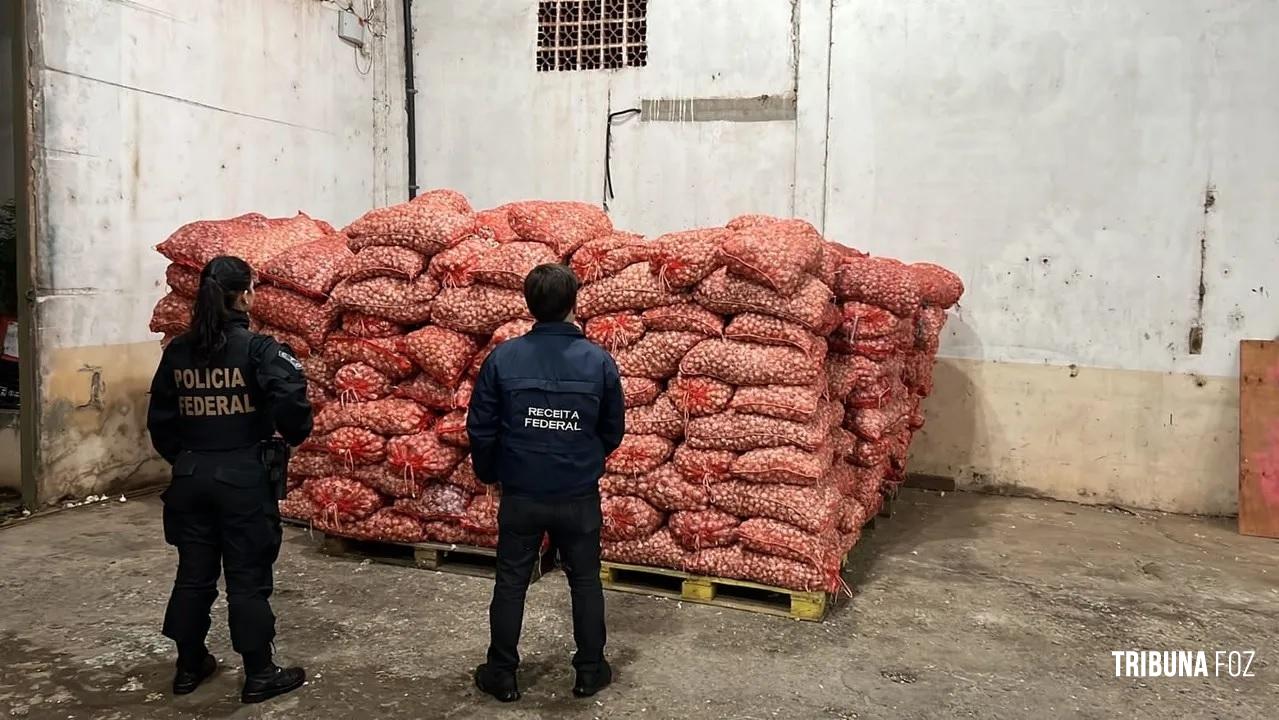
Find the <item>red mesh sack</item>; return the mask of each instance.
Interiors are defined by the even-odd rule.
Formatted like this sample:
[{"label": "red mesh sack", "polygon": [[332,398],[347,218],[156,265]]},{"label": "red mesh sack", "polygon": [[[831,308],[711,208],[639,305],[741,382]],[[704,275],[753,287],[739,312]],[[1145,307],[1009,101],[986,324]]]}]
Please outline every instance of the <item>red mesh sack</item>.
[{"label": "red mesh sack", "polygon": [[404,336],[401,343],[404,353],[434,381],[447,386],[455,385],[465,372],[472,358],[479,349],[478,344],[472,337],[440,327],[428,326]]},{"label": "red mesh sack", "polygon": [[849,344],[861,339],[890,336],[900,332],[903,322],[901,318],[882,308],[861,302],[844,302],[841,308],[841,324],[837,331]]},{"label": "red mesh sack", "polygon": [[711,311],[726,315],[732,315],[751,312],[773,316],[799,324],[820,335],[827,333],[833,316],[833,297],[828,287],[815,278],[808,277],[791,296],[782,296],[766,288],[728,274],[726,270],[722,269],[713,273],[698,286],[695,292],[697,302]]},{"label": "red mesh sack", "polygon": [[422,323],[430,318],[434,299],[439,292],[439,284],[428,275],[423,275],[412,281],[386,276],[359,281],[345,280],[334,289],[331,298],[331,306],[342,311],[354,311],[406,325]]},{"label": "red mesh sack", "polygon": [[436,298],[431,318],[435,324],[460,332],[478,335],[490,335],[503,325],[517,319],[526,319],[530,317],[522,292],[479,284],[457,288],[444,288]]},{"label": "red mesh sack", "polygon": [[565,257],[586,242],[611,234],[613,230],[612,223],[602,209],[596,206],[579,202],[562,202],[528,201],[513,203],[507,206],[508,220],[512,229],[524,240],[542,243],[553,248],[558,256]]},{"label": "red mesh sack", "polygon": [[[841,542],[837,529],[833,526],[822,534],[812,534],[783,522],[765,518],[752,518],[742,522],[738,529],[738,540],[742,547],[749,551],[785,558],[806,564],[829,573],[838,573],[842,555]],[[837,514],[842,516],[842,500]]]},{"label": "red mesh sack", "polygon": [[745,561],[749,579],[762,584],[810,592],[836,592],[846,587],[839,574],[838,564],[834,567],[817,567],[810,564],[772,555],[742,550]]},{"label": "red mesh sack", "polygon": [[859,467],[872,468],[880,466],[888,462],[894,445],[890,440],[871,441],[859,440],[854,451],[848,458]]},{"label": "red mesh sack", "polygon": [[726,224],[726,228],[730,230],[737,231],[749,228],[781,222],[782,218],[770,215],[754,213],[755,214],[745,214],[734,218]]},{"label": "red mesh sack", "polygon": [[840,427],[831,430],[829,443],[837,460],[843,461],[848,459],[851,453],[855,451],[858,440],[854,434]]},{"label": "red mesh sack", "polygon": [[288,467],[288,475],[292,478],[321,477],[342,475],[347,472],[348,466],[340,459],[329,454],[317,451],[301,451],[291,457]]},{"label": "red mesh sack", "polygon": [[344,533],[359,539],[403,543],[414,543],[426,541],[428,537],[424,524],[415,518],[397,512],[392,508],[383,508],[364,519],[347,526]]},{"label": "red mesh sack", "polygon": [[928,355],[920,353],[907,358],[903,370],[902,377],[906,384],[917,396],[926,397],[932,395],[933,385],[933,376],[934,358]]},{"label": "red mesh sack", "polygon": [[691,510],[704,509],[708,503],[704,485],[687,482],[673,465],[664,464],[652,472],[637,476],[616,475],[610,474],[604,476],[600,482],[600,492],[613,496],[633,496],[641,498],[660,511]]},{"label": "red mesh sack", "polygon": [[916,320],[914,349],[930,355],[936,355],[939,349],[940,337],[942,331],[947,320],[947,315],[945,309],[930,306],[922,308]]},{"label": "red mesh sack", "polygon": [[720,316],[693,303],[681,303],[681,304],[659,307],[644,311],[643,316],[645,327],[651,331],[677,331],[697,333],[709,337],[720,337],[724,330],[724,321]]},{"label": "red mesh sack", "polygon": [[155,249],[173,262],[185,265],[199,272],[210,259],[227,253],[223,251],[230,245],[231,239],[266,229],[269,225],[268,218],[257,213],[251,213],[228,219],[198,221],[182,226]]},{"label": "red mesh sack", "polygon": [[201,280],[200,271],[173,262],[166,269],[166,282],[173,293],[193,300],[197,296]]},{"label": "red mesh sack", "polygon": [[550,246],[537,242],[510,242],[483,253],[478,259],[471,273],[477,281],[498,287],[522,291],[525,278],[538,265],[560,262],[560,258]]},{"label": "red mesh sack", "polygon": [[383,463],[359,467],[345,473],[345,476],[358,481],[376,490],[384,495],[394,498],[408,498],[420,496],[422,488],[419,483]]},{"label": "red mesh sack", "polygon": [[426,374],[420,374],[407,381],[396,384],[390,392],[395,397],[409,399],[429,408],[449,412],[457,408],[455,401],[456,388],[439,383]]},{"label": "red mesh sack", "polygon": [[653,245],[644,241],[642,236],[623,232],[616,232],[610,235],[589,241],[573,253],[570,265],[576,276],[584,283],[592,283],[619,272],[630,265],[651,260]]},{"label": "red mesh sack", "polygon": [[469,379],[464,379],[458,385],[453,395],[454,410],[469,408],[470,401],[474,390],[474,382]]},{"label": "red mesh sack", "polygon": [[469,213],[473,212],[472,206],[464,195],[457,191],[449,189],[433,189],[412,198],[411,202],[422,204],[427,203],[444,207],[458,213]]},{"label": "red mesh sack", "polygon": [[316,505],[320,514],[339,522],[348,522],[364,518],[385,505],[380,495],[374,490],[356,481],[341,477],[310,478],[303,484],[302,488]]},{"label": "red mesh sack", "polygon": [[601,555],[603,559],[613,562],[679,569],[683,566],[688,553],[676,543],[669,530],[663,527],[647,537],[635,540],[603,543]]},{"label": "red mesh sack", "polygon": [[303,488],[298,487],[289,491],[285,498],[279,502],[278,507],[281,517],[302,521],[311,521],[319,512],[320,508]]},{"label": "red mesh sack", "polygon": [[590,340],[614,354],[637,343],[645,335],[645,325],[639,314],[628,312],[623,312],[596,316],[585,322],[584,335]]},{"label": "red mesh sack", "polygon": [[690,420],[684,431],[689,445],[699,449],[745,451],[760,448],[792,445],[812,451],[820,447],[829,431],[827,419],[820,415],[809,423],[801,423],[763,416],[728,412]]},{"label": "red mesh sack", "polygon": [[312,348],[305,338],[282,329],[266,326],[256,328],[255,332],[269,336],[292,351],[293,355],[300,360],[311,357]]},{"label": "red mesh sack", "polygon": [[882,388],[882,383],[902,372],[902,358],[898,357],[882,362],[878,362],[862,356],[839,353],[831,353],[827,358],[826,364],[828,391],[830,396],[837,399],[846,398],[856,389],[879,384]]},{"label": "red mesh sack", "polygon": [[838,274],[835,290],[840,299],[857,301],[880,307],[902,317],[912,317],[917,312],[922,301],[919,284],[910,268],[899,261],[887,258],[870,257],[848,259]]},{"label": "red mesh sack", "polygon": [[424,487],[420,497],[400,499],[394,505],[396,511],[426,521],[441,521],[458,522],[465,516],[468,499],[467,494],[457,487],[441,483],[430,483]]},{"label": "red mesh sack", "polygon": [[845,427],[864,439],[873,442],[880,440],[902,429],[909,421],[913,408],[910,395],[901,395],[890,399],[882,408],[860,409],[849,415],[845,422]]},{"label": "red mesh sack", "polygon": [[345,427],[366,429],[376,434],[385,436],[414,434],[430,427],[434,418],[411,400],[388,398],[370,401],[329,405],[315,417],[315,432],[326,434]]},{"label": "red mesh sack", "polygon": [[669,530],[678,544],[691,551],[730,545],[736,542],[736,529],[740,522],[735,516],[715,509],[707,510],[679,511],[672,513],[668,521]]},{"label": "red mesh sack", "polygon": [[472,494],[489,492],[490,488],[482,484],[477,477],[471,460],[469,456],[461,461],[451,474],[444,478],[442,482],[461,488],[466,492]]},{"label": "red mesh sack", "polygon": [[683,570],[696,575],[733,579],[750,580],[754,579],[742,548],[735,543],[729,545],[704,548],[691,553],[685,558]]},{"label": "red mesh sack", "polygon": [[390,277],[408,281],[418,278],[426,267],[426,260],[422,255],[411,249],[395,246],[372,246],[362,250],[346,260],[339,272],[339,277],[350,282],[360,282],[379,277]]},{"label": "red mesh sack", "polygon": [[334,378],[333,386],[343,402],[361,402],[381,399],[387,397],[391,390],[391,381],[383,373],[364,363],[356,363],[343,366],[338,370]]},{"label": "red mesh sack", "polygon": [[829,445],[815,452],[808,452],[799,448],[788,446],[753,450],[744,453],[734,461],[731,471],[732,476],[736,479],[760,483],[777,483],[797,485],[815,485],[824,481],[831,471],[834,453]]},{"label": "red mesh sack", "polygon": [[268,261],[260,272],[262,278],[271,283],[313,298],[324,300],[337,283],[345,263],[354,256],[346,245],[346,236],[332,235],[327,237],[288,249]]},{"label": "red mesh sack", "polygon": [[678,365],[681,375],[711,377],[735,386],[754,385],[811,385],[821,377],[820,358],[813,358],[794,348],[778,346],[765,346],[728,340],[705,340],[689,351]]},{"label": "red mesh sack", "polygon": [[470,443],[466,428],[467,410],[463,407],[452,412],[440,419],[435,429],[442,442],[458,448],[469,448]]},{"label": "red mesh sack", "polygon": [[491,352],[499,345],[511,339],[522,336],[531,330],[534,324],[532,320],[519,319],[504,324],[495,331],[488,342],[472,359],[467,369],[466,376],[472,379],[478,378],[481,369]]},{"label": "red mesh sack", "polygon": [[382,462],[386,457],[386,441],[380,436],[368,430],[352,427],[344,427],[330,433],[310,438],[301,446],[302,450],[326,453],[342,460],[347,466],[368,465]]},{"label": "red mesh sack", "polygon": [[252,312],[254,318],[265,325],[271,325],[302,336],[311,347],[320,347],[333,324],[335,317],[325,306],[316,301],[291,291],[264,285],[257,290]]},{"label": "red mesh sack", "polygon": [[673,453],[672,464],[686,481],[703,485],[731,480],[731,469],[738,455],[731,451],[695,449],[685,444],[678,447]]},{"label": "red mesh sack", "polygon": [[959,276],[946,268],[930,263],[915,263],[908,266],[919,286],[921,299],[925,305],[946,309],[958,303],[964,291],[964,285]]},{"label": "red mesh sack", "polygon": [[519,236],[510,226],[507,207],[503,206],[497,208],[481,211],[476,216],[478,226],[481,233],[501,243],[513,242],[519,240]]},{"label": "red mesh sack", "polygon": [[193,310],[194,302],[175,293],[169,293],[160,300],[155,307],[149,326],[150,332],[178,335],[186,332],[189,327]]},{"label": "red mesh sack", "polygon": [[688,376],[679,376],[670,381],[667,394],[676,410],[685,418],[700,417],[715,414],[728,409],[734,394],[734,387],[711,377]]},{"label": "red mesh sack", "polygon": [[407,477],[420,481],[428,479],[441,479],[449,476],[461,461],[465,454],[462,449],[443,443],[435,432],[427,431],[416,434],[396,437],[387,442],[386,449],[387,462],[393,468]]},{"label": "red mesh sack", "polygon": [[338,365],[362,362],[376,369],[386,375],[393,381],[403,380],[413,374],[416,368],[412,361],[400,352],[397,338],[375,339],[358,338],[341,335],[334,335],[329,338],[325,346],[327,359]]},{"label": "red mesh sack", "polygon": [[460,213],[433,203],[413,203],[409,202],[370,211],[343,230],[350,238],[349,247],[357,252],[372,246],[398,246],[408,248],[426,256],[431,256],[456,245],[467,237],[477,234],[479,229],[475,215],[467,213]]},{"label": "red mesh sack", "polygon": [[467,541],[472,534],[466,531],[459,522],[449,521],[428,521],[423,524],[429,540],[437,543],[454,544],[469,544]]},{"label": "red mesh sack", "polygon": [[810,422],[820,409],[825,392],[825,382],[806,387],[800,386],[773,385],[738,388],[729,406],[735,411],[784,419],[799,422]]},{"label": "red mesh sack", "polygon": [[496,536],[498,532],[498,515],[500,499],[497,495],[481,494],[472,498],[468,503],[464,514],[460,522],[462,527],[469,532],[481,535]]},{"label": "red mesh sack", "polygon": [[640,475],[654,470],[669,459],[674,449],[674,444],[671,440],[655,435],[645,435],[625,434],[621,444],[607,459],[605,466],[606,472],[621,475]]},{"label": "red mesh sack", "polygon": [[649,332],[633,345],[617,353],[615,357],[619,372],[623,375],[661,379],[673,378],[679,370],[681,361],[690,350],[706,339],[701,334],[675,331],[676,332]]},{"label": "red mesh sack", "polygon": [[664,288],[650,269],[649,263],[644,262],[631,265],[615,274],[581,288],[578,295],[577,314],[584,319],[627,310],[636,311],[678,303],[681,297]]},{"label": "red mesh sack", "polygon": [[759,484],[731,481],[712,485],[708,489],[710,501],[718,508],[743,518],[769,518],[782,521],[811,533],[820,533],[835,527],[841,496],[834,488],[827,486],[807,487],[783,484]]},{"label": "red mesh sack", "polygon": [[603,520],[601,536],[604,541],[622,541],[637,540],[652,535],[662,523],[664,516],[645,501],[636,497],[617,496],[601,499],[601,508]]},{"label": "red mesh sack", "polygon": [[814,273],[820,269],[823,239],[813,226],[802,220],[785,220],[774,223],[758,225],[731,232],[720,247],[718,258],[731,274],[759,284],[784,295],[793,294],[805,280],[807,274]]},{"label": "red mesh sack", "polygon": [[652,379],[622,376],[620,379],[626,408],[639,407],[653,403],[661,393],[661,384],[657,381]]},{"label": "red mesh sack", "polygon": [[828,350],[824,339],[815,335],[803,326],[774,317],[755,313],[744,313],[733,318],[723,333],[723,338],[765,345],[794,347],[811,357],[823,357]]},{"label": "red mesh sack", "polygon": [[701,281],[722,264],[722,260],[718,256],[721,246],[733,233],[721,228],[710,228],[672,233],[657,238],[652,244],[651,271],[657,275],[663,287],[676,290],[690,288]]},{"label": "red mesh sack", "polygon": [[861,529],[870,519],[865,507],[854,497],[845,497],[841,505],[838,526],[839,531],[846,534],[859,533]]},{"label": "red mesh sack", "polygon": [[853,248],[835,242],[827,241],[823,245],[822,258],[819,269],[816,274],[821,281],[829,287],[834,287],[837,281],[838,273],[848,258],[864,257],[868,255]]},{"label": "red mesh sack", "polygon": [[674,406],[669,398],[664,395],[651,404],[626,410],[624,426],[628,432],[643,435],[658,435],[676,441],[683,436],[684,417]]},{"label": "red mesh sack", "polygon": [[434,256],[429,263],[428,274],[443,287],[459,287],[472,284],[475,280],[473,272],[485,253],[499,246],[495,240],[485,237],[476,236],[465,239],[457,245]]}]

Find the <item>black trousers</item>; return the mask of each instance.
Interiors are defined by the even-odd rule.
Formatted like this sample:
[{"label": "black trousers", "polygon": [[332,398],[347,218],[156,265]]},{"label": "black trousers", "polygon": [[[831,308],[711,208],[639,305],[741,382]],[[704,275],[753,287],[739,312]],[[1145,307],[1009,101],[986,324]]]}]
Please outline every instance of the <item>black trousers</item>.
[{"label": "black trousers", "polygon": [[175,465],[173,481],[163,495],[165,540],[178,549],[178,568],[163,624],[163,634],[178,643],[179,661],[198,662],[205,652],[205,639],[211,623],[210,610],[218,595],[217,580],[224,570],[228,605],[228,621],[233,648],[242,655],[268,659],[275,634],[275,620],[269,602],[273,587],[273,565],[279,554],[282,536],[278,505],[256,448],[228,453],[183,453]]},{"label": "black trousers", "polygon": [[559,550],[570,587],[576,653],[572,664],[580,671],[595,672],[603,662],[606,639],[603,591],[600,576],[600,533],[602,521],[599,496],[569,500],[545,500],[516,496],[503,496],[499,511],[496,579],[490,610],[491,641],[487,656],[490,672],[514,674],[520,662],[517,646],[521,632],[527,591],[535,566],[544,534],[549,534],[553,546]]}]

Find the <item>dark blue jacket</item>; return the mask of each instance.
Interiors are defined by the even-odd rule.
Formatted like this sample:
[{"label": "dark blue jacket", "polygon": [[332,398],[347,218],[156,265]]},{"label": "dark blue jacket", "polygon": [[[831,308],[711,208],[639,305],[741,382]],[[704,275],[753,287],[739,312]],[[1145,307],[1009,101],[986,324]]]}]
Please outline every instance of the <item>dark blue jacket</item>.
[{"label": "dark blue jacket", "polygon": [[624,402],[616,363],[605,350],[585,339],[580,329],[570,322],[537,323],[528,334],[501,344],[484,361],[472,395],[467,420],[473,464],[478,478],[486,484],[500,483],[503,494],[550,498],[582,497],[598,492],[598,481],[603,473],[605,458],[620,445],[624,430]]}]

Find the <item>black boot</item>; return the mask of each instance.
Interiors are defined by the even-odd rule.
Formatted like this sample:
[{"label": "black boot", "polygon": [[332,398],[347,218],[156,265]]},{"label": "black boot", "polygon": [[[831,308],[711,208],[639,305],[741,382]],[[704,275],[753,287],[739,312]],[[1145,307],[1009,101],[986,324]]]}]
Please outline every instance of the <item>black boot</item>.
[{"label": "black boot", "polygon": [[206,653],[199,663],[187,664],[180,662],[173,680],[173,694],[178,695],[191,694],[201,683],[215,672],[218,666],[216,659],[211,655]]},{"label": "black boot", "polygon": [[596,671],[578,671],[572,691],[576,697],[583,698],[592,696],[607,687],[612,682],[613,678],[611,667],[606,661],[602,661]]},{"label": "black boot", "polygon": [[280,668],[272,663],[265,669],[246,676],[241,699],[246,704],[259,703],[293,691],[302,686],[306,680],[306,675],[304,669],[300,667]]},{"label": "black boot", "polygon": [[481,691],[505,703],[513,702],[519,700],[521,696],[514,676],[502,677],[490,670],[486,663],[477,667],[474,674],[475,685]]}]

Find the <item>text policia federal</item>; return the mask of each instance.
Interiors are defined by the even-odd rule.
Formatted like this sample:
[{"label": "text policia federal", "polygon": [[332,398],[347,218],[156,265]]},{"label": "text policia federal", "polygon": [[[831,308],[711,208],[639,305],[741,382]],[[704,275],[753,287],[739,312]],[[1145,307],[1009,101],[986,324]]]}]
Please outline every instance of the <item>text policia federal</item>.
[{"label": "text policia federal", "polygon": [[1111,652],[1114,662],[1115,677],[1132,678],[1145,678],[1164,677],[1173,678],[1196,677],[1216,677],[1249,678],[1255,677],[1252,667],[1256,652],[1251,650],[1217,650],[1213,651],[1195,650],[1156,651],[1152,650],[1117,650]]}]

